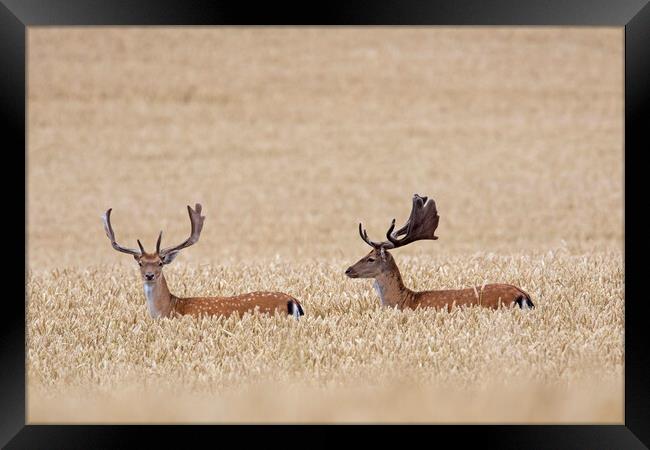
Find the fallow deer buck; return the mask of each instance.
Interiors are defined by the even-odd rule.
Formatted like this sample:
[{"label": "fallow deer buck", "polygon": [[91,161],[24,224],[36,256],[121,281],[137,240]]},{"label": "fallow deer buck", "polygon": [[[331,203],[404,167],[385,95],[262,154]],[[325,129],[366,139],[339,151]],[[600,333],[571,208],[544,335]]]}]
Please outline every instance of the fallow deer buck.
[{"label": "fallow deer buck", "polygon": [[432,199],[414,194],[412,210],[407,223],[395,232],[395,218],[386,233],[387,241],[377,242],[369,240],[367,233],[360,222],[359,232],[362,239],[373,248],[371,252],[346,270],[345,274],[351,278],[375,278],[374,286],[379,295],[382,305],[400,309],[424,307],[446,307],[449,311],[453,304],[460,306],[477,305],[495,309],[502,305],[513,306],[517,305],[521,308],[533,308],[534,306],[529,295],[519,288],[508,284],[489,284],[473,288],[457,290],[443,290],[415,292],[405,287],[399,270],[389,250],[398,248],[419,240],[435,240],[439,238],[434,233],[438,225],[439,219],[435,203]]},{"label": "fallow deer buck", "polygon": [[272,292],[255,292],[229,297],[203,297],[181,298],[177,297],[170,292],[162,270],[164,265],[170,264],[181,250],[195,244],[199,239],[205,217],[201,216],[202,206],[197,203],[194,210],[188,205],[187,207],[191,223],[191,234],[185,241],[176,246],[161,249],[162,230],[158,236],[155,253],[146,253],[139,239],[137,242],[140,250],[125,248],[117,243],[110,219],[112,209],[108,209],[102,217],[105,231],[114,249],[118,251],[132,255],[138,263],[144,284],[144,291],[150,315],[154,318],[165,317],[172,317],[176,315],[229,315],[236,312],[242,315],[246,312],[251,312],[257,308],[263,313],[272,313],[276,311],[294,316],[297,320],[304,313],[300,303],[294,298],[284,293]]}]

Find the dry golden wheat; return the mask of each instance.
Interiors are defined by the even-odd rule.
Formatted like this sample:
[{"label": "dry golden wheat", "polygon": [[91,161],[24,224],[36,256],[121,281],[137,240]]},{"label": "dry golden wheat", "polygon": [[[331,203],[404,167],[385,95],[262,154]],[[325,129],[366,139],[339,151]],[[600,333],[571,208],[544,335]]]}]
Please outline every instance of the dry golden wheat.
[{"label": "dry golden wheat", "polygon": [[[409,258],[402,262],[406,283],[419,289],[463,287],[496,279],[521,285],[530,292],[537,306],[533,311],[503,309],[495,312],[479,308],[458,309],[449,313],[437,310],[401,311],[381,308],[369,283],[345,279],[341,270],[345,262],[309,264],[294,268],[280,260],[256,265],[196,268],[182,264],[168,269],[172,289],[180,295],[208,294],[225,295],[266,287],[296,294],[307,313],[298,323],[284,316],[247,315],[243,317],[166,320],[154,321],[149,318],[135,268],[122,267],[55,270],[29,276],[29,381],[54,395],[58,391],[92,386],[98,392],[113,392],[134,384],[159,393],[223,395],[251,385],[311,387],[360,385],[391,390],[403,384],[409,389],[440,390],[445,386],[486,390],[493,386],[530,384],[534,396],[545,386],[579,390],[583,382],[621,385],[623,358],[623,304],[621,258],[615,252],[578,256],[559,251],[534,256],[476,256],[439,258]],[[500,412],[512,420],[521,421],[524,413]],[[619,389],[606,399],[622,401]],[[405,417],[385,415],[392,421]],[[148,419],[162,420],[153,414]],[[545,421],[553,417],[542,414]]]}]

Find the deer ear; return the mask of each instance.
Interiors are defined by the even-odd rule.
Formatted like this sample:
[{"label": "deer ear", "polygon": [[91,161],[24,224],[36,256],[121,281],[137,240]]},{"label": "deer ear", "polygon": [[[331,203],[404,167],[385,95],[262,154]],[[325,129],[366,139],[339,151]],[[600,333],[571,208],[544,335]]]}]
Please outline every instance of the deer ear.
[{"label": "deer ear", "polygon": [[176,257],[180,252],[180,250],[176,250],[178,251],[172,251],[166,254],[162,259],[163,264],[170,264]]}]

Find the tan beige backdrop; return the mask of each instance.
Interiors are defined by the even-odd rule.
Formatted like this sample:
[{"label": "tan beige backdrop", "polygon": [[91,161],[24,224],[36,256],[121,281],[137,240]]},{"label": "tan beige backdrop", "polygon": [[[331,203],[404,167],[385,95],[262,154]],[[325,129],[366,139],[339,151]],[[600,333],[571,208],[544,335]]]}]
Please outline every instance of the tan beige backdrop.
[{"label": "tan beige backdrop", "polygon": [[[284,420],[495,421],[622,421],[623,309],[623,29],[606,28],[309,28],[30,28],[28,34],[28,343],[29,421],[111,421]],[[357,223],[364,220],[371,238],[381,239],[392,218],[405,221],[415,192],[435,198],[441,216],[438,241],[418,243],[394,252],[407,284],[418,289],[457,288],[498,281],[516,283],[531,293],[538,308],[525,316],[518,311],[393,312],[380,309],[369,281],[345,279],[343,270],[369,250],[358,237]],[[222,295],[260,289],[283,290],[302,300],[307,314],[298,325],[280,318],[213,319],[154,322],[148,318],[134,260],[111,249],[99,218],[111,206],[118,240],[133,247],[138,237],[151,249],[159,230],[164,230],[164,245],[185,239],[189,226],[185,205],[201,202],[207,217],[200,243],[182,253],[167,271],[172,291],[180,295]],[[139,410],[127,406],[135,394],[144,396]],[[192,394],[205,400],[198,409],[190,407]],[[167,392],[176,392],[175,401],[159,404]],[[273,395],[287,385],[295,395]]]}]

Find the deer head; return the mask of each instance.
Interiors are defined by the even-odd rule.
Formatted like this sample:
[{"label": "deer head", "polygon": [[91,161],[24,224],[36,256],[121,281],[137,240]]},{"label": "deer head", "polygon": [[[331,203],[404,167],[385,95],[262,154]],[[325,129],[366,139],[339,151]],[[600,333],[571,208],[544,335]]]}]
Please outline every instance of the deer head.
[{"label": "deer head", "polygon": [[439,238],[434,234],[439,222],[439,218],[434,200],[414,194],[413,204],[410,216],[406,223],[395,232],[395,219],[393,219],[386,235],[387,240],[380,242],[371,241],[361,223],[359,225],[359,233],[363,241],[372,247],[372,251],[346,270],[345,274],[351,278],[375,278],[385,271],[391,270],[395,265],[394,261],[388,250],[398,248],[419,240],[435,240]]},{"label": "deer head", "polygon": [[197,203],[194,210],[188,205],[187,207],[191,224],[191,232],[189,237],[179,245],[162,249],[160,248],[162,236],[162,230],[159,234],[156,245],[156,249],[154,253],[147,253],[138,238],[137,242],[140,250],[127,248],[120,245],[116,242],[114,232],[110,221],[110,217],[112,209],[108,209],[102,217],[105,231],[114,249],[118,251],[132,255],[139,264],[142,277],[144,282],[154,282],[158,280],[162,272],[163,266],[172,262],[181,250],[196,243],[199,239],[205,217],[201,215],[202,206]]}]

